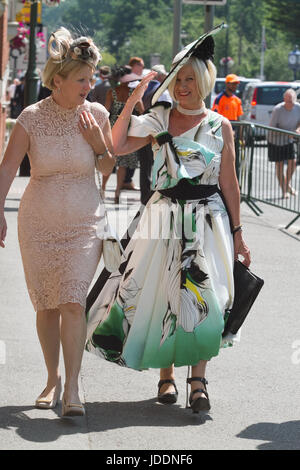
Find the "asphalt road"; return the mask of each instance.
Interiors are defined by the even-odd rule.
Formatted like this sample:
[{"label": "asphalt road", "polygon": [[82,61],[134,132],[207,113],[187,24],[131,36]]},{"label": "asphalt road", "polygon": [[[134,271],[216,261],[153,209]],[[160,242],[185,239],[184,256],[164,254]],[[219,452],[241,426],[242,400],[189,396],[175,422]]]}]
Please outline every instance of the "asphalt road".
[{"label": "asphalt road", "polygon": [[[212,407],[210,414],[194,415],[185,406],[185,383],[187,368],[179,368],[176,375],[179,397],[177,404],[170,406],[159,405],[155,400],[159,371],[153,370],[138,372],[108,363],[85,351],[81,374],[81,395],[86,407],[85,418],[61,419],[61,404],[54,410],[37,410],[33,405],[36,397],[44,387],[46,376],[43,359],[35,329],[35,316],[27,293],[17,240],[17,213],[20,197],[27,180],[16,177],[5,206],[8,225],[7,247],[0,254],[0,446],[1,450],[103,450],[112,456],[115,451],[152,450],[174,451],[207,450],[291,450],[300,449],[300,395],[299,388],[300,366],[300,274],[300,239],[296,235],[300,228],[300,220],[287,231],[282,228],[293,218],[291,213],[260,203],[263,213],[259,218],[243,202],[242,211],[245,237],[252,252],[252,270],[265,279],[265,284],[242,329],[241,342],[233,348],[224,349],[208,366],[208,386]],[[112,205],[115,180],[113,175],[108,186],[107,205],[112,223],[116,223],[121,233],[125,231],[127,221],[135,212],[139,196],[139,192],[123,192],[121,206]],[[126,211],[125,200],[127,196],[131,212]]]}]

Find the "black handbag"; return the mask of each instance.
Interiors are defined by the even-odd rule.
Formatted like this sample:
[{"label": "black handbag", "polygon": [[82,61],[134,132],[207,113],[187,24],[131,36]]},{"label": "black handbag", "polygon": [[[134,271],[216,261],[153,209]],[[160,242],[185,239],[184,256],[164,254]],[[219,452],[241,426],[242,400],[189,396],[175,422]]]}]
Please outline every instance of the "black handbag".
[{"label": "black handbag", "polygon": [[240,328],[249,312],[261,289],[264,283],[264,280],[260,278],[252,272],[245,265],[239,261],[234,261],[234,286],[235,292],[233,305],[227,318],[222,336],[224,337],[229,333],[236,334]]}]

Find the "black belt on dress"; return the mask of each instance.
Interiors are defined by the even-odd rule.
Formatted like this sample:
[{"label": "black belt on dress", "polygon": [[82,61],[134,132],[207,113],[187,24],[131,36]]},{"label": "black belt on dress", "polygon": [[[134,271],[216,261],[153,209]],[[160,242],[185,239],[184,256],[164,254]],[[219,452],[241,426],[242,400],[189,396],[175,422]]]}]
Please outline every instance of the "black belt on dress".
[{"label": "black belt on dress", "polygon": [[171,188],[158,190],[162,195],[170,198],[173,200],[191,200],[204,199],[220,191],[217,184],[215,185],[202,185],[196,184],[196,185],[189,183],[188,179],[182,178],[176,186]]}]

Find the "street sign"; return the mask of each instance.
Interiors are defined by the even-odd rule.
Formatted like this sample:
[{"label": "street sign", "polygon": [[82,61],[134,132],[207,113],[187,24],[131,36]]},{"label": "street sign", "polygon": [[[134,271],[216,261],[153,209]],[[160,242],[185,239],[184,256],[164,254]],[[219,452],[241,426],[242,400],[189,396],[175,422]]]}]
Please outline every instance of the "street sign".
[{"label": "street sign", "polygon": [[[16,13],[16,21],[22,23],[29,24],[30,22],[31,1],[26,1],[22,9]],[[41,23],[42,5],[41,1],[38,4],[38,12],[37,23]]]},{"label": "street sign", "polygon": [[206,5],[225,5],[227,0],[183,0],[183,3],[187,4],[191,4]]}]

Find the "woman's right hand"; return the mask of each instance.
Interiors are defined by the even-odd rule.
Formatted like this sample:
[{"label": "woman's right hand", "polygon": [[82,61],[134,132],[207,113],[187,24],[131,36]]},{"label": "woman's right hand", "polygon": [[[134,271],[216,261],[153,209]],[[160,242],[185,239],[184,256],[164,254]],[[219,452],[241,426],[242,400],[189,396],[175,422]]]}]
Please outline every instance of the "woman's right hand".
[{"label": "woman's right hand", "polygon": [[146,75],[134,89],[133,93],[130,96],[127,101],[131,101],[135,104],[140,101],[141,101],[150,81],[154,79],[158,72],[152,71]]},{"label": "woman's right hand", "polygon": [[5,216],[4,218],[4,213],[1,213],[0,216],[0,247],[4,248],[5,246],[4,242],[6,237],[7,230],[7,226]]}]

